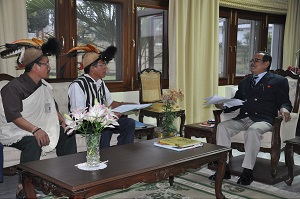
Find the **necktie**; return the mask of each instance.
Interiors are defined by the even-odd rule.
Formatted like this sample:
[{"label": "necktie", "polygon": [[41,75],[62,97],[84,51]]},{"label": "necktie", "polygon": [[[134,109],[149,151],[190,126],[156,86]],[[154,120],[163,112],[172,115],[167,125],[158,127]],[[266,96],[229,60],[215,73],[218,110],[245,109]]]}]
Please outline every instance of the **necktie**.
[{"label": "necktie", "polygon": [[251,82],[251,88],[253,88],[256,84],[256,80],[258,77],[258,75],[253,75]]}]

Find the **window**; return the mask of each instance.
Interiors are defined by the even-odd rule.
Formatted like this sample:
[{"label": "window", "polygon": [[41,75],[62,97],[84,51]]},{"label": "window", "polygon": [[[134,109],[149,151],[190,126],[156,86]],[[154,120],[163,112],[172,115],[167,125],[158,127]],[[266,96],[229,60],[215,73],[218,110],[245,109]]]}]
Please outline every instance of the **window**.
[{"label": "window", "polygon": [[[37,10],[36,1],[32,0],[27,0],[26,5],[27,16],[28,26],[28,38],[31,39],[34,37],[39,38],[45,40],[49,37],[55,37],[55,0],[50,0],[41,2],[41,5],[40,3]],[[54,57],[49,57],[50,66],[51,68],[49,78],[55,78],[56,76],[56,58]]]},{"label": "window", "polygon": [[[68,79],[72,80],[82,74],[83,70],[78,70],[81,59],[81,54],[74,58],[69,59],[65,54],[73,47],[90,43],[96,46],[101,50],[105,50],[110,45],[116,46],[118,50],[114,60],[109,63],[109,70],[105,78],[107,84],[112,92],[133,90],[138,89],[137,72],[146,67],[153,67],[163,72],[164,82],[168,82],[168,69],[167,18],[168,0],[163,0],[159,1],[153,0],[75,0],[68,1],[62,0],[27,0],[27,13],[30,37],[44,37],[55,36],[62,43],[62,55],[51,61],[51,78],[61,79],[62,82]],[[40,23],[31,28],[33,19],[29,18],[33,16]],[[167,84],[162,84],[165,89]],[[152,35],[152,37],[147,36]]]},{"label": "window", "polygon": [[168,57],[166,49],[166,47],[162,45],[165,44],[164,37],[166,31],[164,24],[168,23],[167,22],[166,17],[168,12],[160,9],[158,9],[141,7],[137,7],[137,31],[138,29],[137,38],[138,43],[137,48],[138,52],[137,65],[138,71],[148,68],[153,68],[163,73],[163,77],[167,77],[167,73],[164,73],[164,65],[168,65],[168,59],[164,60],[163,57]]},{"label": "window", "polygon": [[[79,46],[86,45],[87,43],[95,45],[100,51],[104,51],[108,46],[112,45],[117,47],[118,52],[113,60],[109,62],[108,66],[108,70],[106,76],[103,80],[118,81],[122,81],[122,61],[121,56],[123,51],[122,46],[122,34],[117,33],[123,33],[121,23],[122,25],[122,11],[121,4],[117,4],[101,2],[97,1],[89,1],[77,0],[77,45]],[[79,54],[77,58],[78,63],[81,62],[81,58],[82,54]],[[83,70],[78,70],[79,75],[83,74]],[[79,69],[79,63],[77,68]]]},{"label": "window", "polygon": [[255,52],[262,51],[267,51],[272,55],[273,59],[271,69],[275,70],[282,67],[283,43],[283,35],[284,31],[285,15],[273,15],[264,13],[260,13],[224,8],[220,7],[219,28],[219,85],[234,84],[238,84],[239,82],[245,75],[250,73],[249,62]]}]

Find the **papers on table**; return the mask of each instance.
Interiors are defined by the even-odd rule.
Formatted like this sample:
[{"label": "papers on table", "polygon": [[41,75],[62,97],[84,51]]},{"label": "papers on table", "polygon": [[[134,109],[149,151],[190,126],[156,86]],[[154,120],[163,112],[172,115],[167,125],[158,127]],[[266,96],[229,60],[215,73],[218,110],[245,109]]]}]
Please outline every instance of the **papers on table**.
[{"label": "papers on table", "polygon": [[203,122],[199,123],[200,126],[207,127],[212,127],[210,128],[214,127],[214,124],[211,124],[207,122]]},{"label": "papers on table", "polygon": [[161,139],[157,142],[154,142],[154,145],[157,146],[164,148],[170,149],[172,150],[181,151],[185,150],[202,146],[203,144],[201,141],[189,139],[187,138],[175,136],[170,138]]},{"label": "papers on table", "polygon": [[154,142],[154,145],[160,147],[173,150],[178,151],[182,151],[190,149],[199,147],[203,146],[203,143],[196,144],[188,147],[180,148],[176,146],[167,145],[158,143],[159,142]]},{"label": "papers on table", "polygon": [[147,126],[143,123],[136,120],[135,121],[135,128],[147,128]]},{"label": "papers on table", "polygon": [[243,105],[243,103],[244,101],[239,99],[229,98],[221,97],[223,96],[214,95],[214,96],[206,98],[204,99],[208,101],[203,105],[217,104],[222,103],[224,103],[224,106],[227,106],[229,108],[234,106],[238,106]]},{"label": "papers on table", "polygon": [[148,103],[150,104],[128,104],[122,105],[118,107],[117,107],[114,109],[112,111],[120,113],[125,113],[131,111],[135,111],[137,110],[146,108],[152,105],[152,103]]}]

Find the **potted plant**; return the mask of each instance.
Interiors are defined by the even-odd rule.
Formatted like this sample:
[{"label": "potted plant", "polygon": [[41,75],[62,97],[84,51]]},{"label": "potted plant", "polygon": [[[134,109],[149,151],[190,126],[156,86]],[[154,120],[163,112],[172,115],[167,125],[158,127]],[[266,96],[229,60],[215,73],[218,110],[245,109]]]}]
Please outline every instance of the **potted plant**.
[{"label": "potted plant", "polygon": [[179,89],[180,90],[170,89],[169,90],[165,92],[162,96],[163,106],[162,106],[164,114],[162,120],[162,125],[156,130],[161,133],[162,136],[160,137],[170,137],[175,135],[179,132],[178,131],[174,124],[174,121],[176,117],[174,110],[178,109],[177,104],[178,100],[182,101],[184,97],[183,92]]}]

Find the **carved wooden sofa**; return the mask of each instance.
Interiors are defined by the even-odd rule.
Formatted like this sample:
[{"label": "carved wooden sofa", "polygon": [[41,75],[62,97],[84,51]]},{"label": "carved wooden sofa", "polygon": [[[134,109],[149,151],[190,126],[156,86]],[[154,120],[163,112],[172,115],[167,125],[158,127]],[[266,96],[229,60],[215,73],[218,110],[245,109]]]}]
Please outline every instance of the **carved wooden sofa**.
[{"label": "carved wooden sofa", "polygon": [[[68,98],[67,91],[68,87],[72,80],[68,81],[60,82],[55,82],[52,80],[47,81],[50,83],[53,88],[54,97],[58,105],[58,107],[61,113],[68,113]],[[17,149],[12,147],[4,146],[3,155],[4,159],[3,160],[3,166],[5,170],[5,174],[12,174],[16,171],[14,167],[12,167],[20,163],[20,157],[21,151]],[[85,138],[83,137],[79,134],[76,135],[77,148],[77,152],[79,152],[86,151],[86,147]],[[11,80],[15,77],[6,74],[0,74],[0,89]],[[48,153],[42,153],[41,158],[42,159],[44,159],[56,157],[56,151],[52,151]],[[117,141],[117,136],[118,135],[114,134],[111,140],[111,145],[116,145]]]}]

